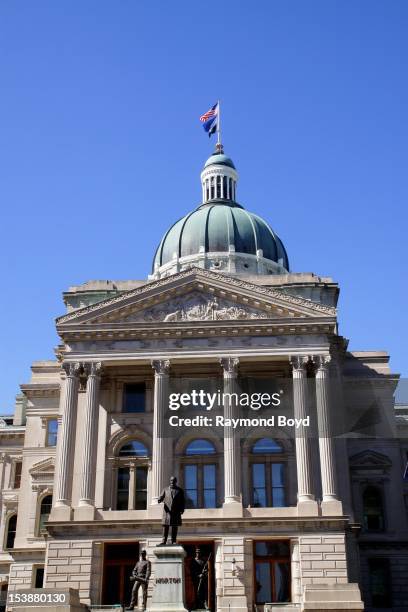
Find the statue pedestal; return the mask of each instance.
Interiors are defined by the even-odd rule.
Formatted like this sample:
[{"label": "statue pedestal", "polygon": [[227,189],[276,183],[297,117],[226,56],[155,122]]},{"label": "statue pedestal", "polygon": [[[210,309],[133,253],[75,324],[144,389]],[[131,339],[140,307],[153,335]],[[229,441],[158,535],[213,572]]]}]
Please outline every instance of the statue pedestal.
[{"label": "statue pedestal", "polygon": [[183,546],[177,545],[159,546],[152,550],[156,558],[154,566],[154,577],[153,594],[150,607],[148,612],[187,612],[184,603],[184,560],[186,553]]}]

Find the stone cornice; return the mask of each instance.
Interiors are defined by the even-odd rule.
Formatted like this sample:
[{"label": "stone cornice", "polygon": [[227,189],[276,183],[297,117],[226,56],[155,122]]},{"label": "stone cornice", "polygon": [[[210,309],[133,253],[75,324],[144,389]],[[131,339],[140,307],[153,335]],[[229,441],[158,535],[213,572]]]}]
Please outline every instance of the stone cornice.
[{"label": "stone cornice", "polygon": [[[348,516],[318,517],[303,518],[298,516],[278,517],[247,517],[239,518],[211,517],[207,518],[203,516],[200,520],[200,527],[204,536],[205,529],[212,529],[212,537],[218,537],[227,533],[236,533],[237,525],[241,528],[243,537],[249,537],[253,530],[261,526],[266,531],[268,527],[272,530],[280,531],[290,535],[299,535],[299,531],[309,535],[316,533],[316,529],[323,530],[343,529],[348,524],[349,520]],[[161,519],[148,518],[144,519],[136,518],[121,519],[84,521],[48,521],[46,525],[48,533],[53,536],[73,534],[86,536],[90,533],[98,534],[99,539],[109,534],[112,538],[117,530],[121,538],[125,539],[128,533],[141,533],[159,537],[161,533]],[[184,537],[194,537],[194,530],[197,526],[197,518],[183,518]]]},{"label": "stone cornice", "polygon": [[24,426],[5,426],[7,427],[0,428],[0,434],[3,439],[6,438],[13,438],[19,436],[23,436],[25,435],[26,427]]},{"label": "stone cornice", "polygon": [[257,297],[266,301],[272,300],[286,308],[291,307],[311,316],[318,314],[335,317],[337,312],[334,307],[322,305],[300,297],[288,295],[281,291],[253,284],[243,280],[197,268],[193,268],[159,280],[151,282],[139,288],[125,292],[120,295],[86,307],[60,317],[56,320],[57,328],[71,321],[86,319],[89,313],[104,315],[111,311],[113,307],[125,307],[135,298],[146,296],[160,289],[169,290],[179,287],[193,281],[205,283],[220,287],[225,290],[234,290],[243,293],[248,293],[251,298]]},{"label": "stone cornice", "polygon": [[26,384],[21,384],[20,387],[25,396],[29,398],[32,397],[58,397],[60,392],[60,383],[28,383]]},{"label": "stone cornice", "polygon": [[335,318],[321,317],[317,318],[263,319],[256,320],[222,321],[209,321],[158,323],[117,323],[81,324],[71,325],[60,330],[60,335],[66,340],[77,340],[86,339],[91,340],[119,339],[170,338],[207,337],[235,335],[243,336],[254,335],[263,335],[310,334],[319,333],[332,334],[336,333],[336,327],[337,323]]}]

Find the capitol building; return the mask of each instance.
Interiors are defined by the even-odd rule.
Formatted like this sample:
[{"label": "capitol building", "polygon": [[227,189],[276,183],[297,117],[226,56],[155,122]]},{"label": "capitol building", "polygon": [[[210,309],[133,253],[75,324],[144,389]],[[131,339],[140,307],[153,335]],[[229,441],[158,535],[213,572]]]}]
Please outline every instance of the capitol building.
[{"label": "capitol building", "polygon": [[[60,341],[55,360],[33,362],[30,380],[21,385],[13,416],[0,417],[0,585],[4,607],[6,594],[35,588],[67,595],[67,610],[129,605],[131,572],[142,548],[152,563],[148,607],[154,586],[154,549],[161,540],[161,507],[157,502],[171,475],[176,475],[188,501],[178,539],[185,550],[185,604],[188,611],[196,608],[190,565],[197,545],[208,564],[208,608],[214,612],[408,611],[408,482],[403,477],[408,458],[408,416],[393,405],[398,376],[389,369],[389,354],[378,351],[349,352],[347,339],[339,333],[337,306],[339,287],[330,277],[291,271],[283,242],[265,220],[238,203],[238,172],[219,144],[201,171],[202,203],[170,227],[158,245],[147,280],[87,281],[62,293],[66,311],[55,322]],[[221,434],[211,427],[188,427],[168,436],[169,394],[184,383],[206,386],[209,380],[226,393],[268,387],[268,381],[291,382],[291,416],[303,421],[312,415],[319,434],[298,430],[251,427],[238,431],[226,425]],[[226,417],[238,414],[232,401],[224,404]],[[350,417],[364,407],[360,420]],[[361,393],[361,381],[372,391]],[[9,601],[8,610],[20,608]]]}]

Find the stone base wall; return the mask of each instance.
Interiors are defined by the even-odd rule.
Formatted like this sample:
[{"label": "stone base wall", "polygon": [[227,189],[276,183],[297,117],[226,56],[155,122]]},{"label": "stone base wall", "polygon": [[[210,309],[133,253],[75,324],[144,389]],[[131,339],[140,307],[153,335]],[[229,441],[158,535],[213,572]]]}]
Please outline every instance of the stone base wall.
[{"label": "stone base wall", "polygon": [[71,588],[78,590],[81,602],[87,604],[93,603],[98,597],[96,591],[97,587],[99,592],[98,582],[101,572],[101,553],[98,554],[98,544],[94,543],[90,540],[66,541],[53,540],[48,543],[47,558],[45,577],[45,586],[48,588],[62,589]]},{"label": "stone base wall", "polygon": [[35,565],[33,562],[26,562],[20,563],[12,563],[10,566],[8,589],[10,591],[30,589],[32,587],[33,573],[33,569]]},{"label": "stone base wall", "polygon": [[[300,535],[291,538],[291,547],[292,601],[299,611],[303,609],[307,587],[314,588],[318,586],[329,593],[332,587],[348,584],[346,545],[344,533],[331,533]],[[81,603],[97,605],[101,604],[103,564],[103,546],[101,541],[83,540],[55,540],[48,541],[46,562],[45,587],[56,589],[77,588]],[[245,612],[253,611],[254,591],[254,581],[253,538],[230,534],[214,539],[215,592],[218,612],[233,610]],[[12,564],[10,580],[17,588],[30,588],[32,584],[32,564]],[[153,590],[155,570],[153,549],[159,544],[160,538],[154,537],[139,541],[140,549],[145,548],[152,563],[152,575],[149,585],[148,596],[150,602]]]},{"label": "stone base wall", "polygon": [[327,535],[299,536],[299,550],[300,574],[302,587],[311,584],[343,584],[348,582],[345,538],[345,534],[331,535]]}]

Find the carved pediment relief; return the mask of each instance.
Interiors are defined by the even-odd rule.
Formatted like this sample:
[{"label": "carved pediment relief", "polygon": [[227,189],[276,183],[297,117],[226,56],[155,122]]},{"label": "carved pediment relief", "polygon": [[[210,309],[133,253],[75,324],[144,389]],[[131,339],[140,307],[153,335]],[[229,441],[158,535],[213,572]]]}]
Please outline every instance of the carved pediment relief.
[{"label": "carved pediment relief", "polygon": [[152,322],[161,321],[165,322],[180,321],[207,321],[230,320],[261,319],[270,317],[272,315],[257,309],[235,303],[229,300],[196,291],[192,291],[186,295],[175,298],[161,304],[156,305],[143,311],[134,313],[122,320],[125,322]]}]

